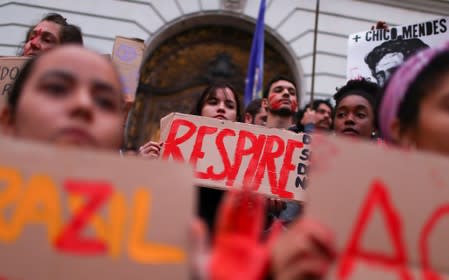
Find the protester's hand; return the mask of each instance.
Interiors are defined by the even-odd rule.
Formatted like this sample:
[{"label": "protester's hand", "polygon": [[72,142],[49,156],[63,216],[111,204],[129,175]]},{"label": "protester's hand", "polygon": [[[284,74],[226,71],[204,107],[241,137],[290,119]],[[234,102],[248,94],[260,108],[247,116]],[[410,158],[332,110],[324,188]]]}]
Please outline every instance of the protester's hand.
[{"label": "protester's hand", "polygon": [[155,159],[159,158],[163,142],[156,142],[150,141],[148,142],[139,148],[139,155],[143,157],[154,159]]},{"label": "protester's hand", "polygon": [[335,257],[334,240],[331,232],[318,223],[308,219],[299,219],[289,229],[280,235],[273,247],[272,254],[272,264],[271,269],[272,275],[274,280],[307,279],[323,279],[326,275],[331,264]]},{"label": "protester's hand", "polygon": [[386,23],[385,21],[377,21],[375,25],[371,26],[371,30],[380,29],[384,29],[388,30],[389,28],[389,27]]},{"label": "protester's hand", "polygon": [[304,126],[307,124],[313,124],[315,125],[317,121],[316,111],[309,108],[307,108],[301,120],[301,124]]},{"label": "protester's hand", "polygon": [[220,206],[220,210],[216,226],[216,234],[213,245],[213,249],[210,262],[209,271],[210,279],[215,280],[256,280],[263,279],[268,271],[269,265],[269,256],[274,238],[279,234],[281,225],[277,222],[268,239],[264,241],[261,240],[265,217],[264,211],[265,207],[265,199],[259,195],[245,191],[233,191],[228,193]]}]

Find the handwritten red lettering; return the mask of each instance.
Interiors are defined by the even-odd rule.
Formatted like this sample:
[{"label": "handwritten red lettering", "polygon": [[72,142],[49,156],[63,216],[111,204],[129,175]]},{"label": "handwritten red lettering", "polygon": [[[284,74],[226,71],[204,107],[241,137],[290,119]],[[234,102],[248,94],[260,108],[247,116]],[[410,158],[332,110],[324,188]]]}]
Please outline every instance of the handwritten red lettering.
[{"label": "handwritten red lettering", "polygon": [[202,151],[203,141],[205,136],[208,135],[214,134],[218,129],[215,127],[201,126],[198,130],[197,136],[193,148],[190,158],[189,162],[191,163],[194,169],[196,169],[198,159],[200,159],[204,158],[204,152]]},{"label": "handwritten red lettering", "polygon": [[[237,142],[236,147],[234,159],[234,163],[230,169],[229,168],[228,177],[226,183],[226,185],[230,186],[234,185],[235,179],[240,169],[241,163],[244,155],[248,155],[254,153],[255,148],[255,144],[258,138],[252,133],[248,131],[242,130],[239,133]],[[252,144],[245,150],[245,146],[248,139]]]},{"label": "handwritten red lettering", "polygon": [[[196,130],[196,126],[192,122],[185,120],[181,119],[177,119],[173,121],[173,122],[166,140],[164,144],[164,151],[162,155],[162,159],[168,159],[170,155],[176,160],[180,161],[185,162],[184,158],[180,149],[178,146],[192,137]],[[184,126],[188,128],[188,131],[183,135],[177,138],[177,133],[181,126]]]},{"label": "handwritten red lettering", "polygon": [[103,241],[96,239],[89,239],[81,237],[81,233],[96,210],[104,203],[108,200],[113,191],[112,186],[107,183],[99,182],[88,182],[67,180],[64,184],[64,187],[68,193],[84,195],[89,198],[86,204],[76,213],[74,213],[73,217],[69,222],[65,228],[64,227],[57,238],[56,237],[55,247],[62,251],[83,254],[106,254],[106,246]]},{"label": "handwritten red lettering", "polygon": [[430,235],[438,220],[439,220],[445,215],[449,215],[449,204],[441,206],[433,213],[428,221],[424,226],[420,236],[419,243],[419,247],[421,259],[421,263],[423,275],[423,279],[430,280],[437,280],[442,279],[440,275],[431,269],[429,254],[428,244],[427,242]]},{"label": "handwritten red lettering", "polygon": [[[396,270],[401,279],[407,280],[412,278],[406,266],[407,262],[407,257],[402,238],[402,231],[400,218],[396,211],[393,207],[388,195],[387,188],[381,181],[374,181],[368,194],[367,198],[363,204],[358,218],[355,223],[355,227],[352,233],[347,247],[344,251],[338,272],[339,279],[346,279],[352,272],[355,260],[357,258],[373,264],[381,265],[387,269]],[[387,256],[382,253],[376,252],[370,252],[363,250],[360,246],[363,236],[363,232],[367,226],[374,209],[377,204],[382,211],[385,219],[389,235],[392,240],[392,244],[395,252],[395,256]]]},{"label": "handwritten red lettering", "polygon": [[[255,190],[259,189],[265,170],[267,171],[269,183],[273,194],[278,194],[279,188],[277,184],[275,159],[279,157],[283,154],[284,148],[284,144],[283,140],[279,137],[274,135],[269,135],[267,139],[262,157],[256,171],[256,174],[252,186]],[[275,143],[276,146],[274,150]]]},{"label": "handwritten red lettering", "polygon": [[[246,186],[255,191],[276,195],[282,198],[293,199],[295,195],[296,174],[293,174],[299,160],[302,165],[307,166],[309,158],[308,152],[301,151],[301,149],[307,149],[306,145],[310,143],[310,136],[303,134],[302,140],[295,137],[276,135],[277,132],[273,130],[273,134],[255,133],[237,125],[226,128],[216,127],[212,125],[200,125],[188,118],[176,118],[171,121],[170,127],[164,141],[165,143],[161,158],[184,162],[188,161],[194,167],[196,178],[215,181],[223,187]],[[301,187],[307,177],[301,176]],[[264,187],[260,188],[263,181]]]},{"label": "handwritten red lettering", "polygon": [[226,148],[224,142],[224,138],[228,136],[235,136],[236,134],[234,130],[228,129],[224,129],[218,133],[216,140],[216,144],[218,151],[220,155],[223,160],[224,168],[222,172],[220,173],[214,173],[213,167],[212,165],[207,168],[207,173],[200,173],[202,172],[197,173],[198,177],[201,178],[205,179],[209,178],[213,180],[221,180],[225,179],[229,172],[231,168],[231,163],[227,153]]},{"label": "handwritten red lettering", "polygon": [[248,167],[244,175],[243,184],[243,185],[250,186],[251,182],[255,175],[255,172],[259,163],[263,149],[267,136],[265,135],[259,135],[255,144],[255,149],[252,157],[248,165]]}]

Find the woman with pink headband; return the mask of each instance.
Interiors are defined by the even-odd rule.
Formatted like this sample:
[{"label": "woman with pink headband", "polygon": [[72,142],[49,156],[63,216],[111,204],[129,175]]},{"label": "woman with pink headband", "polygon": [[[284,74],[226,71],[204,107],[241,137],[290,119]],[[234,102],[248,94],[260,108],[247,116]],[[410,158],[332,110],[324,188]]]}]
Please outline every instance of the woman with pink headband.
[{"label": "woman with pink headband", "polygon": [[395,73],[386,86],[379,110],[379,128],[385,140],[409,148],[414,148],[449,155],[449,42],[441,47],[423,50],[419,52],[406,61]]}]

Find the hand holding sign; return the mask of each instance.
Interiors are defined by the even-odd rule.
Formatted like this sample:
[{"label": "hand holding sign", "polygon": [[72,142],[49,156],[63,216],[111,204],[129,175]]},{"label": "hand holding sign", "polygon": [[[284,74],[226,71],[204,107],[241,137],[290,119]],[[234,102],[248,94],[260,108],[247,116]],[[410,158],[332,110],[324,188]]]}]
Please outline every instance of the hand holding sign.
[{"label": "hand holding sign", "polygon": [[272,259],[272,270],[277,280],[298,279],[321,279],[327,272],[331,263],[335,257],[334,241],[332,233],[326,228],[313,220],[307,219],[299,219],[289,229],[280,236],[273,248]]},{"label": "hand holding sign", "polygon": [[162,149],[163,142],[159,142],[149,141],[139,148],[139,154],[140,156],[152,159],[156,159],[159,158],[161,149]]},{"label": "hand holding sign", "polygon": [[387,23],[384,21],[377,21],[376,24],[371,27],[371,30],[378,29],[387,29],[389,28]]}]

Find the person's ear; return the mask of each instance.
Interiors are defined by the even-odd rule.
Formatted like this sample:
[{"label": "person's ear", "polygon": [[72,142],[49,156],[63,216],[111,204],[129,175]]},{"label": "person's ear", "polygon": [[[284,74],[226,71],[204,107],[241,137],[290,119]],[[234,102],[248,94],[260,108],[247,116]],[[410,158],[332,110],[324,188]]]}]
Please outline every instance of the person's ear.
[{"label": "person's ear", "polygon": [[252,124],[253,122],[253,118],[251,114],[249,113],[245,113],[244,118],[244,122],[247,123]]},{"label": "person's ear", "polygon": [[393,140],[393,142],[403,147],[408,148],[412,148],[416,146],[416,144],[414,134],[412,130],[410,129],[404,131],[400,124],[399,119],[396,118],[392,123],[390,128],[391,130],[391,136]]},{"label": "person's ear", "polygon": [[13,131],[13,120],[10,109],[7,107],[5,107],[1,110],[0,115],[0,130],[2,134],[8,135],[12,135]]}]

